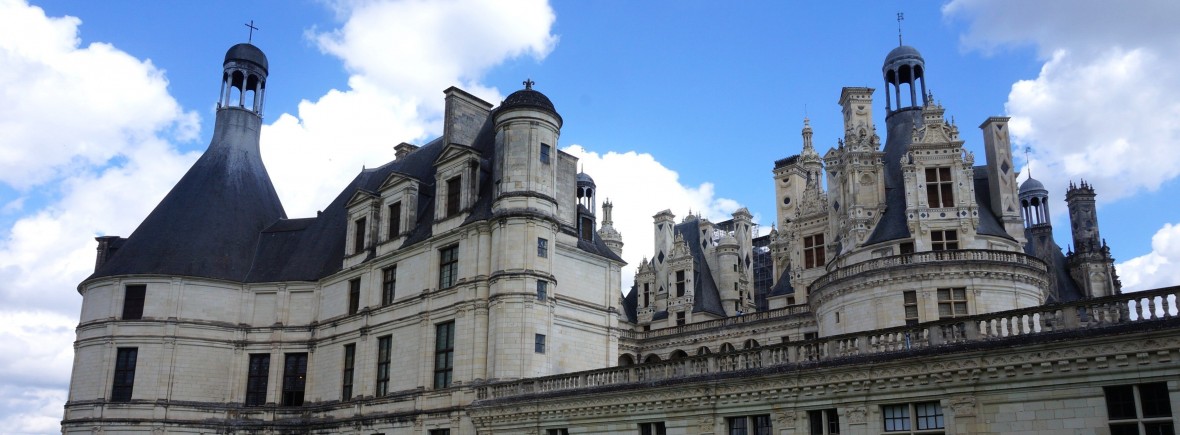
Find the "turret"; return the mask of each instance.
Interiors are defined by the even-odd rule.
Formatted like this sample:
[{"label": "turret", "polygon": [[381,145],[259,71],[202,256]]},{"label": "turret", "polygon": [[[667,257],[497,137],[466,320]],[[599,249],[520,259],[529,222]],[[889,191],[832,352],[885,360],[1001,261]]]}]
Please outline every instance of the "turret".
[{"label": "turret", "polygon": [[605,199],[602,207],[603,217],[603,222],[601,227],[598,231],[599,236],[607,247],[618,256],[622,258],[622,250],[624,245],[621,234],[613,227],[613,204],[609,199]]},{"label": "turret", "polygon": [[[653,223],[655,247],[655,252],[652,261],[654,269],[660,269],[669,258],[673,247],[674,237],[675,215],[669,210],[664,210],[653,216]],[[656,296],[656,311],[663,311],[667,309],[667,295],[668,283],[667,278],[664,274],[656,273],[654,281]]]},{"label": "turret", "polygon": [[1083,180],[1078,186],[1071,182],[1066,195],[1074,246],[1074,252],[1068,256],[1067,262],[1071,275],[1086,297],[1098,297],[1112,295],[1121,293],[1121,283],[1114,268],[1114,260],[1104,239],[1100,238],[1096,209],[1096,194],[1092,186]]},{"label": "turret", "polygon": [[[882,71],[886,86],[885,90],[887,117],[902,110],[919,109],[927,104],[927,93],[924,73],[925,73],[924,59],[915,48],[904,45],[900,45],[888,54],[882,67]],[[908,93],[908,102],[904,98]]]},{"label": "turret", "polygon": [[557,214],[556,173],[557,146],[562,120],[547,96],[531,88],[535,83],[527,79],[524,88],[509,95],[495,112],[496,148],[496,165],[494,169],[495,197],[493,208],[499,210],[508,208],[531,209],[548,214]]},{"label": "turret", "polygon": [[738,283],[741,269],[739,253],[740,245],[737,238],[731,234],[727,233],[720,239],[717,249],[719,261],[721,279],[719,285],[720,297],[727,316],[735,316],[741,309],[741,302],[738,288],[734,285]]}]

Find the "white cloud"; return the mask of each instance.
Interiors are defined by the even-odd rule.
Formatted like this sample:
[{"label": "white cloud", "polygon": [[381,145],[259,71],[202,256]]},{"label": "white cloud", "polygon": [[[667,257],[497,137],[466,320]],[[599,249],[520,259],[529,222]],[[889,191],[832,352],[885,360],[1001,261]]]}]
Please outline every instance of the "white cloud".
[{"label": "white cloud", "polygon": [[654,254],[654,244],[653,215],[668,208],[681,219],[689,213],[698,214],[714,222],[718,222],[732,218],[731,214],[742,206],[732,199],[717,197],[712,183],[703,183],[696,187],[681,185],[678,173],[664,166],[650,154],[630,151],[624,153],[610,152],[602,154],[587,150],[581,145],[572,145],[562,149],[578,158],[584,172],[594,178],[598,193],[596,198],[600,206],[604,200],[610,199],[613,204],[613,219],[615,228],[623,235],[624,253],[623,258],[629,265],[622,270],[623,292],[627,291],[633,281],[636,267],[643,258],[651,258]]},{"label": "white cloud", "polygon": [[1116,269],[1123,284],[1123,291],[1135,291],[1146,290],[1175,285],[1180,282],[1180,222],[1172,224],[1165,224],[1152,238],[1152,252],[1142,256],[1131,259],[1116,265]]}]

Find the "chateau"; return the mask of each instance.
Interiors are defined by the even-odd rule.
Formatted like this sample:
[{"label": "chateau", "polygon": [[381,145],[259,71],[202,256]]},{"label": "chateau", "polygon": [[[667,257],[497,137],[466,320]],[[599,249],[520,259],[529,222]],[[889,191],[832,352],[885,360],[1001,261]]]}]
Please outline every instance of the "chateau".
[{"label": "chateau", "polygon": [[916,48],[899,45],[883,63],[885,141],[873,123],[874,89],[848,86],[839,94],[844,138],[821,157],[804,119],[800,153],[769,164],[777,215],[770,235],[758,237],[749,211],[741,209],[723,222],[653,210],[654,251],[638,265],[633,287],[622,289],[624,236],[613,228],[612,208],[573,156],[558,149],[563,117],[530,80],[496,106],[455,87],[446,89],[443,136],[423,145],[399,144],[393,162],[361,171],[315,218],[287,218],[262,161],[258,148],[269,69],[265,54],[252,44],[237,44],[225,56],[213,138],[207,150],[129,237],[99,236],[95,272],[77,286],[83,300],[62,433],[175,433],[546,434],[1048,434],[1172,434],[1180,413],[1180,287],[1123,294],[1109,249],[1099,234],[1094,187],[1082,181],[1065,192],[1074,244],[1067,254],[1052,240],[1050,191],[1031,177],[1018,186],[1006,118],[992,117],[980,124],[985,158],[978,161],[926,87],[926,64]]}]

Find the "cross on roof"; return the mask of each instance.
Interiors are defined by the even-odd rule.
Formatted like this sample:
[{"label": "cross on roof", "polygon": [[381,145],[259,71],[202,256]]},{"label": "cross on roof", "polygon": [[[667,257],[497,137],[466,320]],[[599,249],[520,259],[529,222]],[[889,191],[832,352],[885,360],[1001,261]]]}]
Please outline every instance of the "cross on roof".
[{"label": "cross on roof", "polygon": [[531,90],[533,85],[536,83],[530,79],[532,78],[528,79],[527,79],[521,83],[525,86],[526,91],[527,90]]},{"label": "cross on roof", "polygon": [[249,28],[248,43],[252,43],[252,34],[254,30],[258,30],[260,28],[255,27],[252,19],[249,23],[245,24],[244,25]]},{"label": "cross on roof", "polygon": [[902,42],[902,30],[901,23],[904,19],[904,15],[902,12],[898,12],[897,15],[898,26],[899,32],[899,46],[903,45]]}]

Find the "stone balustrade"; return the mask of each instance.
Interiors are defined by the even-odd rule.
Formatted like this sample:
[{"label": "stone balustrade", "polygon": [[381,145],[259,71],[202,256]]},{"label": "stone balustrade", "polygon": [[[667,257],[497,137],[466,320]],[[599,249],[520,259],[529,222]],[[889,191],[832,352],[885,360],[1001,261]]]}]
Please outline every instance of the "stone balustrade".
[{"label": "stone balustrade", "polygon": [[621,337],[625,339],[634,340],[648,339],[695,332],[727,326],[751,323],[787,316],[809,313],[811,309],[805,303],[781,308],[744,314],[736,316],[713,320],[648,331],[621,330]]},{"label": "stone balustrade", "polygon": [[[1026,336],[1032,338],[1070,331],[1086,330],[1099,333],[1102,329],[1180,319],[1180,286],[1003,312],[990,313],[924,323],[918,325],[855,333],[671,360],[475,386],[477,400],[493,400],[517,396],[597,387],[656,382],[698,376],[708,376],[753,369],[828,362],[846,358],[909,352],[915,349],[946,347]],[[721,326],[725,321],[756,317],[752,315],[673,328],[668,331],[692,327]],[[759,313],[771,317],[782,316],[793,307]]]},{"label": "stone balustrade", "polygon": [[897,268],[909,268],[926,265],[936,265],[940,263],[965,262],[982,262],[996,264],[1006,264],[1017,265],[1031,268],[1043,274],[1047,272],[1047,267],[1040,259],[1017,252],[990,250],[952,250],[948,251],[928,251],[877,258],[837,268],[831,272],[820,277],[811,283],[809,287],[809,294],[813,294],[817,291],[831,284],[847,278],[860,276],[879,271]]}]

